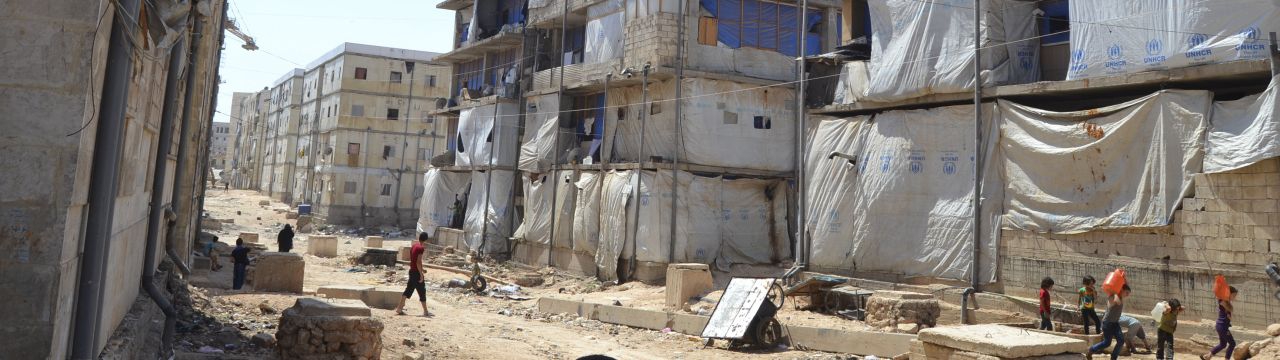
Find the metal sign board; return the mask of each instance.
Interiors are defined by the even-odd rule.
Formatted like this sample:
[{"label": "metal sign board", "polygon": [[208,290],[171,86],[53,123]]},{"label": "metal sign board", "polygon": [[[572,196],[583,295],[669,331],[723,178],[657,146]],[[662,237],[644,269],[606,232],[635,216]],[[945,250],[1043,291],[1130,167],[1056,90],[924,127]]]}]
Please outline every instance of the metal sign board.
[{"label": "metal sign board", "polygon": [[733,278],[729,284],[715,308],[701,336],[705,338],[724,339],[741,339],[745,336],[749,326],[759,310],[762,302],[767,301],[768,292],[775,280],[771,278]]}]

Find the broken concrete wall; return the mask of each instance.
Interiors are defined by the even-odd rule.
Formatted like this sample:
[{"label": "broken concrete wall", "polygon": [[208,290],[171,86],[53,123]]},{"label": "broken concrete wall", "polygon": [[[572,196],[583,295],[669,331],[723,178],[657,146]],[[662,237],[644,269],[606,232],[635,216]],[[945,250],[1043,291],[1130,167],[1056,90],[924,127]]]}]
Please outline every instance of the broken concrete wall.
[{"label": "broken concrete wall", "polygon": [[1083,275],[1091,275],[1100,280],[1115,267],[1125,267],[1128,281],[1134,289],[1133,296],[1127,303],[1127,309],[1150,309],[1156,302],[1176,297],[1189,309],[1181,316],[1184,321],[1202,319],[1210,321],[1216,317],[1216,304],[1211,290],[1214,274],[1222,273],[1241,293],[1234,304],[1236,310],[1235,325],[1257,330],[1280,320],[1280,313],[1272,311],[1280,302],[1272,294],[1280,289],[1266,277],[1263,269],[1280,249],[1280,180],[1280,159],[1272,158],[1232,172],[1196,175],[1194,197],[1183,200],[1182,209],[1175,212],[1171,225],[1152,229],[1107,230],[1068,235],[1035,233],[1011,230],[1002,231],[1000,246],[1000,281],[1008,294],[1034,298],[1041,277],[1052,276],[1060,286],[1055,287],[1058,297],[1073,300]]}]

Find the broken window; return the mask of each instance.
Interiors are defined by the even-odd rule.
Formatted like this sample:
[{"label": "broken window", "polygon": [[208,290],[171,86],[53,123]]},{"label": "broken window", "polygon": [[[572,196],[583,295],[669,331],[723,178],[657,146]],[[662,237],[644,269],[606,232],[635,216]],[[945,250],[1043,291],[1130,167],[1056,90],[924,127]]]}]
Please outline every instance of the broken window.
[{"label": "broken window", "polygon": [[357,184],[353,181],[348,181],[344,182],[344,193],[349,194],[354,194],[356,191]]},{"label": "broken window", "polygon": [[429,87],[435,87],[436,85],[436,75],[428,75],[427,78],[427,82]]},{"label": "broken window", "polygon": [[363,80],[367,79],[367,69],[362,67],[358,67],[356,68],[355,69],[355,78]]},{"label": "broken window", "polygon": [[401,83],[402,81],[402,72],[392,71],[390,73],[390,82],[395,83]]},{"label": "broken window", "polygon": [[387,111],[387,115],[386,115],[388,120],[398,120],[399,116],[399,109],[389,108]]},{"label": "broken window", "polygon": [[730,125],[734,124],[738,124],[738,114],[733,112],[725,111],[723,113],[723,124],[727,124]]},{"label": "broken window", "polygon": [[389,146],[384,146],[382,156],[384,159],[395,156],[394,155],[394,149],[393,147],[388,145]]},{"label": "broken window", "polygon": [[767,116],[755,116],[753,120],[753,127],[756,129],[771,129],[771,118]]},{"label": "broken window", "polygon": [[358,155],[360,152],[360,148],[361,144],[357,143],[349,143],[348,145],[348,149],[347,154],[352,155]]},{"label": "broken window", "polygon": [[385,196],[390,196],[391,194],[392,185],[390,184],[382,184],[380,195]]}]

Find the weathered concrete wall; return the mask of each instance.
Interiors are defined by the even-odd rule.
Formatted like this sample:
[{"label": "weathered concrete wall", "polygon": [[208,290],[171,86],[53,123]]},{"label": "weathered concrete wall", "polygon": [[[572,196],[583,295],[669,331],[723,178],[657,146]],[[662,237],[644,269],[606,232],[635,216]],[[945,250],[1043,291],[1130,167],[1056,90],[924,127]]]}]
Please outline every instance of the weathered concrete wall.
[{"label": "weathered concrete wall", "polygon": [[1267,279],[1262,267],[1276,258],[1280,245],[1280,159],[1270,159],[1233,172],[1195,176],[1195,196],[1184,200],[1182,209],[1175,213],[1172,225],[1153,229],[1114,231],[1098,231],[1072,235],[1042,234],[1010,230],[1003,230],[1000,247],[1000,279],[1006,293],[1033,298],[1041,277],[1052,276],[1059,285],[1054,290],[1061,299],[1075,299],[1074,290],[1079,288],[1083,275],[1092,275],[1100,281],[1115,267],[1124,267],[1134,292],[1126,307],[1127,312],[1143,313],[1153,307],[1155,302],[1176,297],[1189,308],[1181,319],[1188,320],[1205,319],[1210,321],[1216,317],[1216,304],[1211,291],[1214,274],[1222,273],[1241,293],[1234,304],[1237,313],[1232,324],[1257,330],[1280,320],[1279,301],[1271,295],[1279,289]]}]

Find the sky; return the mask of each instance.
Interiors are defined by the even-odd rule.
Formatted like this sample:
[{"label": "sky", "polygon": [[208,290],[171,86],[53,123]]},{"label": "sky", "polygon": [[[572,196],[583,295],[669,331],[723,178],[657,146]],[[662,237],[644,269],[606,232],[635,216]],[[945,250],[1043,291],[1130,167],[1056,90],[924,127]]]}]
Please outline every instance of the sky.
[{"label": "sky", "polygon": [[450,50],[453,33],[454,11],[434,8],[439,0],[230,0],[228,16],[236,20],[241,30],[254,39],[260,49],[253,52],[242,48],[244,42],[227,31],[225,48],[222,54],[220,75],[224,82],[219,89],[215,121],[228,122],[233,92],[254,92],[262,89],[296,68],[305,68],[307,64],[344,42],[349,42],[443,53]]}]

